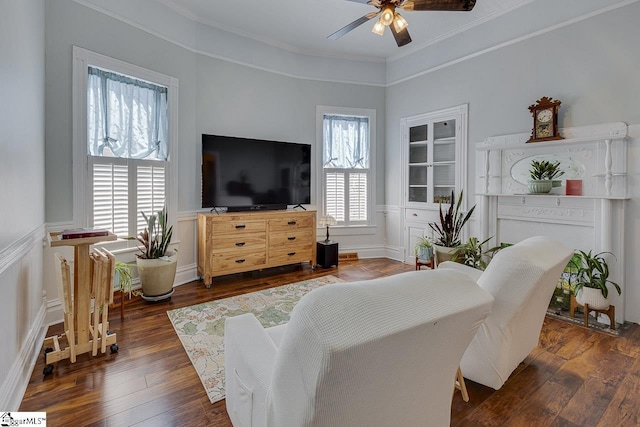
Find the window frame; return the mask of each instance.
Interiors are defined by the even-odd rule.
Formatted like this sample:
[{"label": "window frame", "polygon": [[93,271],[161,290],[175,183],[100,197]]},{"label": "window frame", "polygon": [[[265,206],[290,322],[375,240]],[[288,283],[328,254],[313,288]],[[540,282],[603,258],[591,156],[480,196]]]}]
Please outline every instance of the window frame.
[{"label": "window frame", "polygon": [[[178,107],[178,79],[81,48],[73,45],[72,86],[72,120],[73,130],[72,134],[73,158],[73,227],[88,227],[91,222],[90,214],[93,210],[92,185],[87,185],[92,176],[90,168],[93,163],[89,160],[87,142],[87,101],[88,67],[93,66],[147,81],[167,87],[169,155],[165,165],[165,201],[171,226],[175,225],[177,217],[177,199]],[[120,240],[108,243],[118,249],[137,248],[136,241]]]},{"label": "window frame", "polygon": [[[371,227],[376,225],[375,216],[376,198],[376,150],[377,146],[376,141],[376,110],[372,109],[345,107],[321,106],[317,106],[316,111],[316,159],[315,164],[318,172],[317,177],[316,189],[317,199],[317,207],[320,212],[319,216],[324,215],[325,205],[325,171],[323,162],[324,154],[324,132],[323,123],[325,115],[338,115],[360,117],[364,117],[368,118],[369,128],[369,154],[370,156],[368,169],[353,169],[353,171],[361,173],[367,170],[367,220],[350,223],[348,220],[343,223],[339,223],[336,228],[350,228],[348,229]],[[347,180],[349,175],[344,175]],[[347,190],[344,195],[349,195]]]}]

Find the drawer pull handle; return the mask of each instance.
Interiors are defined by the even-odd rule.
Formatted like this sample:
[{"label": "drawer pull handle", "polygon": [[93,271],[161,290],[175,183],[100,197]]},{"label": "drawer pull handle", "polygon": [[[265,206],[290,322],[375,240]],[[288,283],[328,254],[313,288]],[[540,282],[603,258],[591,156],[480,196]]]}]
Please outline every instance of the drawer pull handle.
[{"label": "drawer pull handle", "polygon": [[291,241],[295,240],[296,239],[295,235],[294,237],[288,237],[288,240]]},{"label": "drawer pull handle", "polygon": [[245,245],[245,242],[238,242],[234,244],[238,247],[241,247]]},{"label": "drawer pull handle", "polygon": [[296,254],[296,252],[292,252],[288,253],[288,256],[292,256]]},{"label": "drawer pull handle", "polygon": [[246,228],[246,225],[236,225],[235,228],[238,229],[242,229]]},{"label": "drawer pull handle", "polygon": [[239,264],[244,263],[245,261],[245,259],[241,259],[234,261]]},{"label": "drawer pull handle", "polygon": [[289,220],[288,225],[296,225],[297,223],[297,221],[290,221]]},{"label": "drawer pull handle", "polygon": [[418,216],[417,213],[413,213],[412,216],[417,217]]}]

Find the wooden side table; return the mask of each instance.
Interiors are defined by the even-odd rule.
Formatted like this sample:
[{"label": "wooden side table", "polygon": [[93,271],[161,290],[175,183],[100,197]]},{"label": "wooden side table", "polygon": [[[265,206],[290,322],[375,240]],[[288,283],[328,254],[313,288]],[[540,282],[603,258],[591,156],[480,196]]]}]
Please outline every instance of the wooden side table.
[{"label": "wooden side table", "polygon": [[590,308],[588,304],[582,305],[578,303],[573,294],[572,293],[570,303],[570,317],[573,318],[574,317],[575,309],[579,307],[583,308],[584,314],[584,326],[588,328],[588,316],[590,311],[594,311],[597,313],[601,313],[605,314],[609,317],[610,321],[610,329],[615,330],[615,305],[610,305],[608,309],[604,310],[599,310]]}]

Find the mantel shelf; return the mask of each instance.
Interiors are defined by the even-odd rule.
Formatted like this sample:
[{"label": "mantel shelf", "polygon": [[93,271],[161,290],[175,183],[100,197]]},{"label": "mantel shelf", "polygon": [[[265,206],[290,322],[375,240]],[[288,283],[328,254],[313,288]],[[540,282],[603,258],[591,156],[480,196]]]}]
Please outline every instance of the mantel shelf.
[{"label": "mantel shelf", "polygon": [[526,142],[530,136],[530,133],[526,133],[506,135],[491,137],[476,145],[476,150],[481,151],[501,150],[524,149],[529,149],[579,144],[594,142],[601,142],[607,140],[625,140],[627,136],[627,124],[620,122],[607,124],[560,129],[560,134],[566,139],[531,143]]}]

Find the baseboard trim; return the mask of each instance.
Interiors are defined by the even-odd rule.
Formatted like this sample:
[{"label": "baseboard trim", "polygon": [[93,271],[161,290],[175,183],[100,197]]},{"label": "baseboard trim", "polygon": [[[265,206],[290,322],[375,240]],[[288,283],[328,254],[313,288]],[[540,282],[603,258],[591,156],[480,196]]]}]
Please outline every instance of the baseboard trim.
[{"label": "baseboard trim", "polygon": [[0,408],[6,411],[18,411],[28,385],[38,357],[41,355],[40,350],[42,347],[47,329],[44,321],[47,310],[44,297],[41,305],[32,327],[27,336],[21,351],[9,370],[10,373],[1,386],[0,391]]}]

